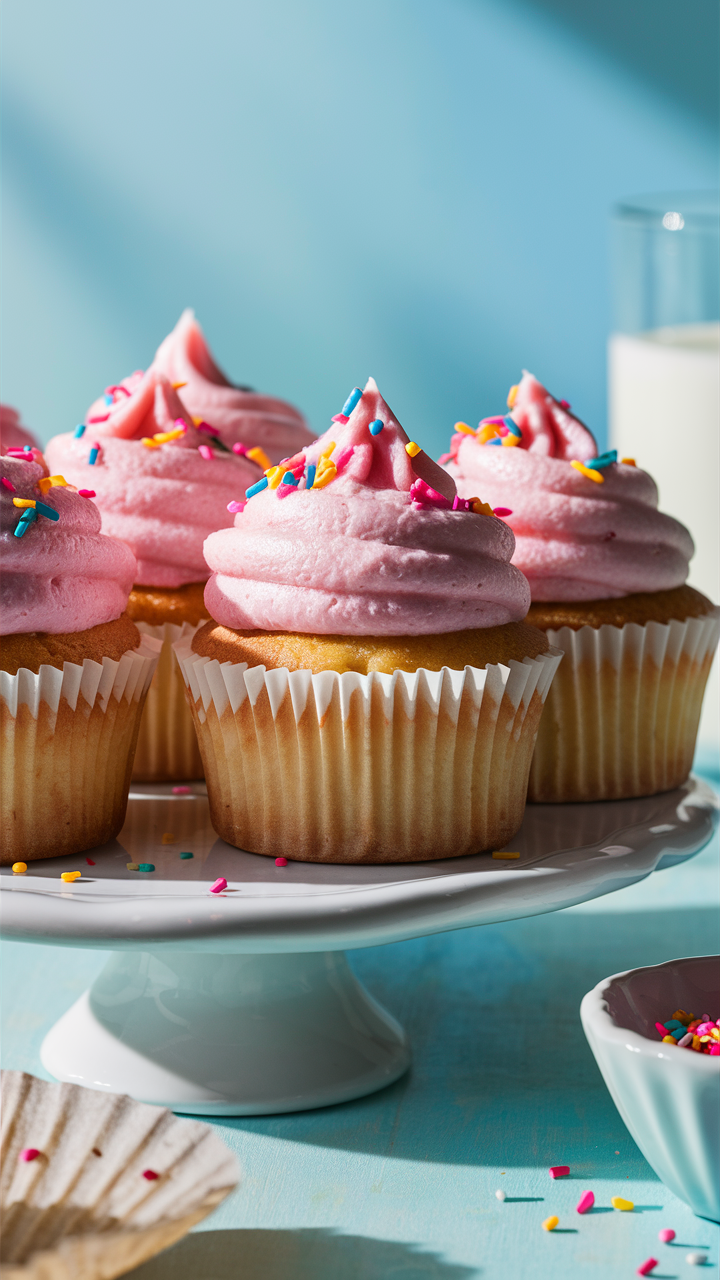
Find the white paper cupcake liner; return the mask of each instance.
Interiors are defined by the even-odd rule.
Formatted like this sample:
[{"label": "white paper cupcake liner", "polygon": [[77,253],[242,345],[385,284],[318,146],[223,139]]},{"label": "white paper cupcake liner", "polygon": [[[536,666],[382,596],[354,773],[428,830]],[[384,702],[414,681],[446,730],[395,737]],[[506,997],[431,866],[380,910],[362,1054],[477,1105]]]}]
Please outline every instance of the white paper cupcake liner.
[{"label": "white paper cupcake liner", "polygon": [[174,643],[184,640],[190,642],[195,633],[208,620],[204,619],[197,624],[185,623],[181,625],[170,623],[155,626],[139,621],[135,622],[141,633],[157,639],[162,645],[158,665],[148,691],[140,725],[132,776],[134,782],[189,781],[203,778],[203,767],[192,717],[186,701],[184,681],[176,663],[172,648]]},{"label": "white paper cupcake liner", "polygon": [[0,722],[3,737],[2,790],[0,801],[0,862],[23,861],[78,852],[106,842],[118,833],[124,818],[134,748],[144,699],[160,653],[160,642],[145,636],[136,650],[126,652],[118,661],[105,657],[101,663],[86,658],[82,665],[66,662],[62,670],[45,664],[37,674],[22,668],[14,676],[0,671]]},{"label": "white paper cupcake liner", "polygon": [[[0,1205],[3,1220],[1,1280],[113,1280],[178,1240],[214,1209],[239,1180],[238,1163],[207,1123],[179,1119],[164,1108],[138,1103],[128,1097],[67,1084],[49,1083],[21,1072],[2,1072],[2,1162],[0,1174]],[[23,1160],[21,1153],[30,1149],[40,1153],[30,1161]],[[146,1170],[159,1176],[150,1180],[144,1176]]]},{"label": "white paper cupcake liner", "polygon": [[199,657],[183,642],[174,647],[187,685],[205,766],[213,826],[227,842],[254,852],[300,860],[356,863],[410,862],[457,856],[502,846],[520,826],[524,809],[529,765],[543,704],[562,654],[557,653],[475,669],[361,674],[274,670]]},{"label": "white paper cupcake liner", "polygon": [[546,633],[551,644],[566,654],[548,697],[530,773],[529,800],[544,802],[587,801],[649,795],[678,786],[687,778],[691,767],[705,686],[720,633],[720,608],[706,616],[667,623],[627,624],[621,628],[608,624],[576,630],[566,627]]}]

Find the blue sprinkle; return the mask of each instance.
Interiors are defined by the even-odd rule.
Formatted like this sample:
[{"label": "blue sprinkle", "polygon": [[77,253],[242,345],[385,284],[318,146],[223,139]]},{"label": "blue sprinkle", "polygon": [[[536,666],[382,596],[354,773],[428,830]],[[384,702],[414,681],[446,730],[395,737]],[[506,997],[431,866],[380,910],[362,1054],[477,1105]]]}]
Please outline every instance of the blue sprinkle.
[{"label": "blue sprinkle", "polygon": [[53,508],[39,501],[36,501],[36,506],[35,510],[47,518],[55,521],[59,520],[59,513]]},{"label": "blue sprinkle", "polygon": [[23,448],[24,452],[29,453],[31,453],[32,449],[32,447],[28,445],[24,445]]},{"label": "blue sprinkle", "polygon": [[504,424],[506,425],[511,434],[512,434],[518,438],[522,438],[522,432],[512,418],[507,414],[503,419]]},{"label": "blue sprinkle", "polygon": [[683,1025],[676,1029],[672,1030],[671,1033],[676,1040],[681,1039],[687,1032],[687,1028]]},{"label": "blue sprinkle", "polygon": [[675,1029],[683,1028],[685,1030],[684,1024],[675,1019],[671,1019],[664,1024],[663,1024],[667,1030],[672,1031]]},{"label": "blue sprinkle", "polygon": [[105,405],[109,406],[113,405],[114,401],[114,397],[109,393],[105,393],[103,398]]},{"label": "blue sprinkle", "polygon": [[381,420],[375,420],[370,424],[369,429],[371,435],[376,436],[383,430],[384,424]]},{"label": "blue sprinkle", "polygon": [[79,439],[84,435],[86,428],[85,424],[80,424],[76,426],[74,433],[74,438]]},{"label": "blue sprinkle", "polygon": [[180,859],[184,860],[191,859],[194,857],[193,853],[188,851],[179,853]]},{"label": "blue sprinkle", "polygon": [[246,490],[246,499],[249,499],[266,488],[268,485],[268,477],[264,477]]},{"label": "blue sprinkle", "polygon": [[150,863],[142,863],[138,865],[138,870],[141,872],[155,872],[155,865]]},{"label": "blue sprinkle", "polygon": [[487,442],[490,445],[501,446],[502,442],[499,437],[495,437]]},{"label": "blue sprinkle", "polygon": [[611,450],[593,459],[588,460],[584,465],[590,468],[596,469],[601,469],[609,466],[617,462],[617,450]]},{"label": "blue sprinkle", "polygon": [[316,464],[308,464],[306,471],[306,488],[309,489],[313,488],[316,472]]},{"label": "blue sprinkle", "polygon": [[14,530],[14,536],[18,537],[22,537],[31,524],[37,519],[37,514],[36,510],[32,508],[28,508],[24,512]]},{"label": "blue sprinkle", "polygon": [[363,391],[356,387],[350,394],[345,403],[341,411],[344,416],[349,417],[352,412],[362,397]]},{"label": "blue sprinkle", "polygon": [[282,478],[282,483],[288,485],[297,486],[299,482],[292,472],[286,472]]},{"label": "blue sprinkle", "polygon": [[89,454],[88,461],[89,465],[94,465],[99,455],[99,449],[96,447],[92,447]]}]

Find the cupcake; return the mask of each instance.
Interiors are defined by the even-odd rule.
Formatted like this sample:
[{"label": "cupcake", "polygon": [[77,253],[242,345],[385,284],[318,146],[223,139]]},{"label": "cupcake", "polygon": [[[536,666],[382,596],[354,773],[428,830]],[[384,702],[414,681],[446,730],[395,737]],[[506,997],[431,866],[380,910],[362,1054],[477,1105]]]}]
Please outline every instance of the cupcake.
[{"label": "cupcake", "polygon": [[630,457],[618,461],[615,449],[600,456],[592,433],[572,414],[566,401],[556,401],[527,371],[508,397],[509,414],[483,420],[476,431],[460,422],[444,464],[463,495],[481,488],[490,505],[503,511],[517,538],[514,562],[529,581],[533,600],[527,619],[566,655],[550,692],[531,769],[529,798],[535,801],[584,801],[650,795],[682,784],[691,768],[703,694],[720,628],[720,613],[708,598],[685,584],[694,547],[689,531],[675,519],[658,511],[657,485]]},{"label": "cupcake", "polygon": [[274,465],[310,443],[313,438],[301,413],[291,405],[277,398],[255,392],[249,387],[233,385],[213,360],[203,333],[191,309],[186,309],[174,329],[162,343],[155,356],[153,367],[174,383],[181,383],[184,403],[191,414],[203,418],[219,431],[221,439],[229,447],[240,445],[249,448],[260,446]]},{"label": "cupcake", "polygon": [[164,642],[155,678],[148,696],[135,759],[133,780],[158,782],[202,778],[202,765],[181,679],[172,655],[171,642],[194,631],[207,617],[202,595],[208,572],[201,549],[208,533],[233,521],[233,509],[243,500],[246,486],[258,480],[268,460],[262,452],[259,461],[233,454],[193,421],[176,391],[164,375],[152,369],[127,380],[127,389],[109,388],[104,413],[90,411],[86,425],[51,440],[46,453],[51,467],[93,495],[101,514],[103,531],[126,542],[137,558],[137,572],[127,611],[141,631]]},{"label": "cupcake", "polygon": [[517,831],[523,816],[529,766],[544,699],[557,663],[544,633],[523,622],[529,603],[528,583],[510,562],[515,545],[511,530],[485,504],[458,499],[453,481],[407,437],[371,379],[363,391],[355,389],[329,432],[248,490],[248,499],[233,528],[216,531],[204,544],[211,573],[204,597],[212,619],[176,649],[185,679],[205,767],[213,826],[227,842],[253,852],[305,861],[349,863],[416,862],[498,848]]},{"label": "cupcake", "polygon": [[2,572],[0,576],[0,713],[3,735],[0,858],[3,864],[69,854],[99,845],[117,836],[124,819],[133,755],[145,695],[156,664],[159,644],[143,638],[125,611],[136,568],[134,555],[125,544],[102,534],[100,515],[93,502],[74,490],[61,475],[50,475],[42,462],[5,456],[0,459],[0,540],[2,544]]},{"label": "cupcake", "polygon": [[28,451],[37,448],[38,442],[32,433],[22,424],[19,412],[9,405],[0,405],[0,455],[11,454],[20,450]]}]

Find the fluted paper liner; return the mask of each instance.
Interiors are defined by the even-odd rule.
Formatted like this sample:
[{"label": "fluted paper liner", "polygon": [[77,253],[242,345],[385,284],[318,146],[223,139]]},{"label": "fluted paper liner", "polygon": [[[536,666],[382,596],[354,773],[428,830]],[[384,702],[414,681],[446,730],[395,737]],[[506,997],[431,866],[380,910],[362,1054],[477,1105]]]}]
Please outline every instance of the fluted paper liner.
[{"label": "fluted paper liner", "polygon": [[411,862],[459,856],[502,846],[520,827],[524,810],[529,766],[543,704],[561,655],[557,653],[475,669],[361,674],[276,670],[214,660],[194,654],[187,643],[174,646],[185,680],[204,762],[213,826],[227,842],[253,852],[315,862],[356,863]]},{"label": "fluted paper liner", "polygon": [[[128,1097],[67,1084],[49,1083],[18,1071],[2,1072],[2,1163],[0,1167],[0,1202],[3,1226],[1,1280],[108,1280],[120,1276],[178,1240],[214,1209],[239,1180],[239,1170],[235,1159],[208,1124],[178,1118],[164,1108],[136,1102]],[[20,1152],[31,1147],[42,1153],[29,1163],[20,1159]],[[142,1176],[146,1169],[161,1175],[151,1182]]]},{"label": "fluted paper liner", "polygon": [[170,623],[154,626],[140,621],[136,623],[141,633],[156,638],[162,645],[158,665],[148,691],[140,725],[131,780],[138,782],[190,781],[203,778],[203,767],[192,717],[186,701],[184,683],[173,654],[172,645],[179,640],[191,641],[196,631],[204,624],[204,620],[194,625],[187,622],[181,625]]},{"label": "fluted paper liner", "polygon": [[676,787],[686,780],[692,764],[703,695],[720,630],[720,608],[707,616],[666,623],[628,624],[621,628],[608,624],[595,628],[547,630],[548,641],[566,654],[550,692],[540,727],[530,775],[529,800],[542,802],[587,801],[645,796]]},{"label": "fluted paper liner", "polygon": [[62,670],[43,664],[37,674],[21,668],[15,676],[0,671],[0,722],[2,729],[2,794],[0,798],[0,861],[5,864],[79,852],[104,843],[118,834],[124,819],[134,750],[144,699],[157,662],[161,643],[144,636],[139,647],[116,660],[104,657],[101,664],[86,658],[82,664],[65,663]]}]

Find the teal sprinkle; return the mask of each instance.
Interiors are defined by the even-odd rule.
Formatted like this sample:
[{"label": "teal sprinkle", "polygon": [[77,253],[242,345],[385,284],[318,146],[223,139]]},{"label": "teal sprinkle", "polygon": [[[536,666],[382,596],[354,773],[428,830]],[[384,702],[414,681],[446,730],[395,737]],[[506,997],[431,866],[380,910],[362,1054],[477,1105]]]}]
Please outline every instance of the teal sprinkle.
[{"label": "teal sprinkle", "polygon": [[37,513],[35,509],[31,508],[27,508],[21,517],[14,531],[14,536],[19,538],[23,537],[26,531],[37,518]]},{"label": "teal sprinkle", "polygon": [[60,520],[59,513],[53,508],[37,500],[35,510],[47,518],[56,521]]},{"label": "teal sprinkle", "polygon": [[155,865],[150,863],[142,863],[138,865],[138,870],[141,872],[155,872]]},{"label": "teal sprinkle", "polygon": [[182,860],[193,859],[194,855],[192,852],[187,851],[185,852],[181,852],[179,856]]},{"label": "teal sprinkle", "polygon": [[617,450],[611,450],[595,458],[586,461],[584,465],[590,468],[597,470],[605,468],[617,462]]},{"label": "teal sprinkle", "polygon": [[74,434],[74,438],[79,439],[84,435],[86,428],[85,424],[79,424],[75,429]]}]

